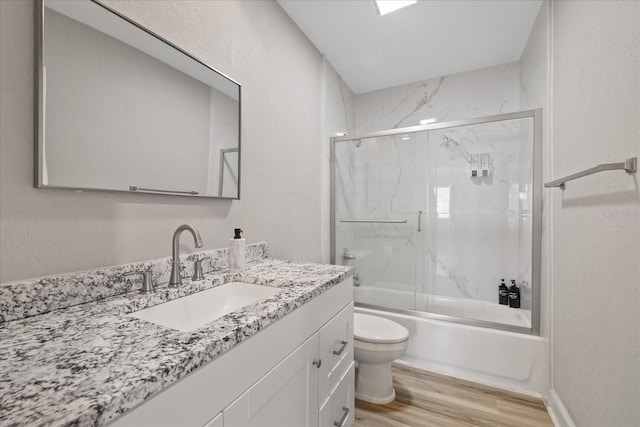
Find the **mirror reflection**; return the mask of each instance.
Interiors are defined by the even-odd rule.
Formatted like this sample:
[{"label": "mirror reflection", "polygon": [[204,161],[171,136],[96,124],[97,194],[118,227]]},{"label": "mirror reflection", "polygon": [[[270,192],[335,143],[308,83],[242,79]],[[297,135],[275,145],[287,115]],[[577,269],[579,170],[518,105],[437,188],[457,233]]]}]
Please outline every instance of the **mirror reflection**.
[{"label": "mirror reflection", "polygon": [[40,109],[37,186],[46,187],[145,192],[206,197],[239,198],[240,132],[240,85],[98,3],[87,1],[76,2],[43,0],[41,62],[39,83]]}]

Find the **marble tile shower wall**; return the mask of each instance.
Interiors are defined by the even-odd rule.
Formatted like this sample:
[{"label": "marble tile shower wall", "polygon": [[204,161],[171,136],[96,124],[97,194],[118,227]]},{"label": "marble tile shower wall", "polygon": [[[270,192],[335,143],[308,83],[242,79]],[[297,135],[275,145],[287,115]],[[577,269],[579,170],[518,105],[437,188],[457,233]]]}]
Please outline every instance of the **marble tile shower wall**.
[{"label": "marble tile shower wall", "polygon": [[[497,284],[500,278],[526,280],[530,283],[530,252],[520,250],[530,245],[530,213],[523,204],[531,197],[531,146],[521,141],[533,131],[531,118],[415,134],[343,143],[336,145],[336,248],[339,260],[342,248],[348,248],[356,257],[355,266],[363,286],[382,286],[412,293],[416,282],[418,292],[491,301],[497,301]],[[356,133],[417,125],[423,119],[435,118],[439,122],[520,111],[520,72],[518,62],[501,65],[356,96]],[[492,173],[490,177],[470,178],[470,155],[490,152]],[[362,218],[403,220],[408,222],[393,224],[363,224],[341,223],[339,219],[358,219]],[[417,232],[418,210],[422,210],[421,231]]]},{"label": "marble tile shower wall", "polygon": [[[0,323],[32,316],[129,292],[141,287],[141,278],[130,276],[123,280],[122,274],[134,271],[151,271],[154,284],[168,283],[171,269],[171,256],[152,260],[65,274],[15,282],[0,284]],[[222,270],[228,267],[227,248],[194,253],[181,257],[182,273],[184,278],[193,276],[195,261],[210,257],[212,261],[203,263],[204,273]],[[267,243],[261,242],[246,246],[246,256],[248,261],[256,261],[267,257]]]},{"label": "marble tile shower wall", "polygon": [[438,122],[485,116],[515,111],[519,110],[519,62],[513,62],[486,68],[437,78],[363,94],[356,95],[355,114],[356,133],[419,125],[422,119],[435,118]]},{"label": "marble tile shower wall", "polygon": [[[414,283],[415,273],[415,260],[413,255],[414,233],[417,218],[414,212],[414,193],[415,171],[412,152],[415,146],[414,141],[396,141],[396,138],[385,138],[374,141],[364,141],[358,146],[353,142],[337,143],[336,148],[336,250],[339,261],[344,248],[356,257],[355,264],[360,282],[368,286],[375,283],[385,287],[399,286],[403,289],[408,288],[402,284]],[[406,221],[406,223],[349,223],[340,221],[362,219]]]}]

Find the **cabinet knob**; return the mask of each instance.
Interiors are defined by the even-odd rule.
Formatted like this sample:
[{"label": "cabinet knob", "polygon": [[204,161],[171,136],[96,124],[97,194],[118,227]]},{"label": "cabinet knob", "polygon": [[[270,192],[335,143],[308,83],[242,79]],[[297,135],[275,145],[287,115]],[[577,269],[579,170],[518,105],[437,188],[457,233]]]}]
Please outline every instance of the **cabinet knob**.
[{"label": "cabinet knob", "polygon": [[314,359],[312,363],[314,365],[318,368],[320,368],[322,364],[322,363],[321,359]]}]

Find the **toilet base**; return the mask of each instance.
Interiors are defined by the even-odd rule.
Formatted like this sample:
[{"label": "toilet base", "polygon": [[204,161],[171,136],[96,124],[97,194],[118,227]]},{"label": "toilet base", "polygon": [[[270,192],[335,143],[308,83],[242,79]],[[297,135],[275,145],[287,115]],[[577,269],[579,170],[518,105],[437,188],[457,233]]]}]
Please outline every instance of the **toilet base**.
[{"label": "toilet base", "polygon": [[367,363],[359,362],[356,377],[356,383],[355,398],[364,401],[376,404],[386,404],[395,400],[396,395],[392,381],[391,362],[383,363]]},{"label": "toilet base", "polygon": [[393,390],[391,395],[383,398],[379,398],[360,394],[359,393],[355,393],[355,399],[375,404],[387,404],[395,400],[396,397],[395,390]]}]

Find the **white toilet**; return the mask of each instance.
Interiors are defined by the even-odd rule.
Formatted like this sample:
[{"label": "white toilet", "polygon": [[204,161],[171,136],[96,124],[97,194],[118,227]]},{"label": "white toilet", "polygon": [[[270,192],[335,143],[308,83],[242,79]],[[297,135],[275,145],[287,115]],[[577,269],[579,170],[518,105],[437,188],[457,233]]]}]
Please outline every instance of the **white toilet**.
[{"label": "white toilet", "polygon": [[400,357],[406,351],[408,344],[409,332],[405,327],[393,321],[380,317],[358,313],[354,313],[354,358],[358,364],[355,395],[356,399],[378,404],[385,404],[395,400],[395,391],[392,383],[391,362]]}]

